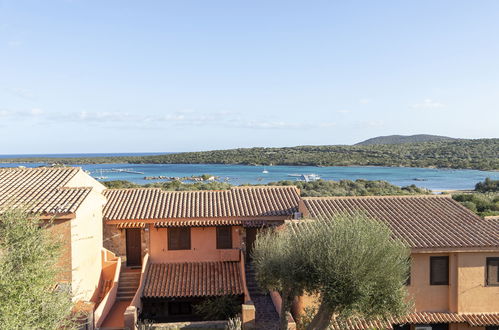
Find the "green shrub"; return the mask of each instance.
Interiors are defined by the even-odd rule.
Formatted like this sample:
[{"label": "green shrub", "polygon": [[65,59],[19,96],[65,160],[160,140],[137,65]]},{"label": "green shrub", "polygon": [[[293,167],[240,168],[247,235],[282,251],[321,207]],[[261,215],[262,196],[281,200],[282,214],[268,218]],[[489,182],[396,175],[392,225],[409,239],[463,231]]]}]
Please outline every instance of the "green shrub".
[{"label": "green shrub", "polygon": [[193,306],[195,313],[201,316],[205,320],[227,320],[234,317],[241,312],[241,304],[240,299],[234,296],[221,296],[219,297],[209,298]]}]

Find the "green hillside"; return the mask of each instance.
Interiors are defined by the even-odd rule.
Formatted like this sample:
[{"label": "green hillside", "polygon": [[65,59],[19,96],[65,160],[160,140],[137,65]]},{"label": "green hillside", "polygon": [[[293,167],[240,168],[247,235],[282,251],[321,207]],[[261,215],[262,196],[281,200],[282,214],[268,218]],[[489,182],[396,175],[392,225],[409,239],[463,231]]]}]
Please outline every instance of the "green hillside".
[{"label": "green hillside", "polygon": [[462,168],[488,170],[499,170],[499,139],[484,139],[470,140],[461,139],[457,140],[417,143],[359,146],[303,146],[279,148],[250,148],[169,154],[154,156],[75,158],[30,158],[2,159],[3,162],[41,162],[63,164],[116,163],[155,163],[159,164],[188,163],[196,164],[209,163],[215,164],[280,165],[342,166],[396,166],[417,167]]},{"label": "green hillside", "polygon": [[382,136],[371,138],[367,140],[358,143],[355,145],[360,146],[386,144],[393,144],[412,143],[431,142],[442,141],[446,141],[457,140],[451,137],[422,134],[418,135],[411,135],[407,136],[403,135],[396,135]]}]

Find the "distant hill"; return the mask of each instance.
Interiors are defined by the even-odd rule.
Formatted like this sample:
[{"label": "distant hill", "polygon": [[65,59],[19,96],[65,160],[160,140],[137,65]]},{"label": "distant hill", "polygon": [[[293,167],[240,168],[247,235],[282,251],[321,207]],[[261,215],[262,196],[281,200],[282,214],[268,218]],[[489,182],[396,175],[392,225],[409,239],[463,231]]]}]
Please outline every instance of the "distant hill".
[{"label": "distant hill", "polygon": [[425,142],[446,141],[457,140],[454,138],[443,136],[432,135],[422,134],[412,135],[407,136],[403,135],[396,135],[382,136],[371,138],[354,145],[361,146],[373,145],[388,144],[416,143]]},{"label": "distant hill", "polygon": [[230,164],[253,165],[296,165],[319,166],[395,166],[418,167],[453,168],[462,168],[488,170],[499,170],[499,139],[451,139],[447,140],[412,143],[364,145],[348,146],[344,145],[328,146],[304,146],[277,148],[246,148],[170,154],[151,156],[103,157],[85,158],[31,158],[1,159],[0,162],[39,162],[63,164],[127,163],[135,164],[139,163],[160,164]]}]

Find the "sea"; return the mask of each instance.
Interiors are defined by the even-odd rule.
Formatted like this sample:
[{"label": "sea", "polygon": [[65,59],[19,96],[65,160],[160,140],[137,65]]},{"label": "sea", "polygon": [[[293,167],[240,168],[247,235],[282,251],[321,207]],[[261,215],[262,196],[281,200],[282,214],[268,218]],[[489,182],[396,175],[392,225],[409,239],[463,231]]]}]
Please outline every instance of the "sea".
[{"label": "sea", "polygon": [[[209,164],[86,164],[88,165],[73,165],[80,166],[92,176],[102,181],[117,180],[125,180],[140,184],[169,181],[169,178],[182,178],[207,174],[214,176],[217,181],[238,185],[243,184],[262,184],[284,180],[294,181],[303,179],[302,175],[314,174],[325,180],[332,180],[337,181],[345,179],[352,180],[360,179],[373,180],[384,180],[399,186],[415,185],[433,190],[460,190],[473,189],[476,183],[488,177],[499,181],[499,172],[462,169],[446,169],[395,167],[352,166],[344,167],[335,166],[327,167],[305,166],[260,166]],[[16,167],[20,166],[33,167],[48,165],[44,163],[1,163],[2,158],[25,157],[51,157],[55,158],[80,157],[139,156],[165,154],[164,153],[126,153],[62,154],[10,155],[0,155],[0,167]],[[145,177],[156,177],[150,181]],[[159,180],[157,177],[165,177]]]}]

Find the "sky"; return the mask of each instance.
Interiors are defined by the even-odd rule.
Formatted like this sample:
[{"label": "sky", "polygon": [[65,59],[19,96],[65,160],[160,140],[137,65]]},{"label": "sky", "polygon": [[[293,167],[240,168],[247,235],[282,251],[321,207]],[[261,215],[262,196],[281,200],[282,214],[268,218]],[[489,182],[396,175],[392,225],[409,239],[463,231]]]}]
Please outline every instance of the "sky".
[{"label": "sky", "polygon": [[241,147],[352,144],[374,136],[396,134],[433,134],[464,138],[497,138],[499,121],[499,1],[420,0],[416,1],[363,1],[181,0],[176,1],[48,0],[42,1],[0,0],[0,154],[126,152],[171,152],[222,149]]}]

